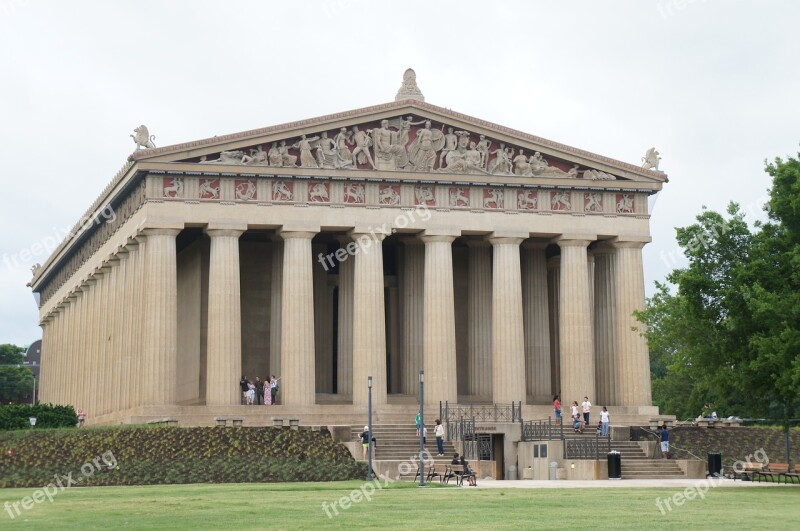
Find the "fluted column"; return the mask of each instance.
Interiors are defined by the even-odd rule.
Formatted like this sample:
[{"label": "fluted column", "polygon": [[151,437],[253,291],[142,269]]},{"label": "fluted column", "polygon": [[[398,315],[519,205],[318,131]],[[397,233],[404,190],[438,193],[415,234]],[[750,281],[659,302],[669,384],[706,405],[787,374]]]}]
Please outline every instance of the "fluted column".
[{"label": "fluted column", "polygon": [[367,377],[371,375],[373,379],[373,404],[385,404],[387,397],[386,366],[386,342],[383,261],[382,245],[383,235],[354,231],[350,235],[359,245],[358,252],[354,258],[354,315],[353,350],[353,404],[366,406],[368,398]]},{"label": "fluted column", "polygon": [[518,237],[498,237],[489,238],[493,248],[492,321],[492,356],[493,390],[492,394],[494,403],[506,403],[526,400],[525,365],[520,245],[524,238]]},{"label": "fluted column", "polygon": [[206,405],[240,405],[241,390],[239,386],[242,365],[241,354],[241,311],[239,238],[246,228],[243,224],[210,222],[206,232],[210,238],[210,250],[208,292]]},{"label": "fluted column", "polygon": [[[355,260],[349,254],[345,259],[339,262],[338,318],[337,355],[337,391],[339,395],[352,397],[353,391],[353,286],[354,279],[353,277]],[[348,235],[337,238],[342,248],[353,242]]]},{"label": "fluted column", "polygon": [[617,241],[613,243],[616,250],[616,267],[614,283],[616,309],[615,313],[616,329],[616,357],[614,366],[617,388],[616,405],[629,406],[652,405],[649,355],[646,339],[637,331],[631,329],[635,327],[643,330],[643,325],[637,321],[633,315],[634,311],[643,309],[645,300],[642,255],[641,251],[646,242],[630,241]]},{"label": "fluted column", "polygon": [[317,232],[307,231],[281,231],[280,235],[284,239],[283,260],[281,337],[281,373],[276,375],[282,377],[281,386],[280,403],[293,406],[313,405],[316,399],[315,388],[315,355],[313,281],[311,240]]},{"label": "fluted column", "polygon": [[594,330],[596,385],[596,397],[594,401],[597,405],[616,405],[615,354],[616,320],[614,316],[615,308],[615,292],[614,288],[615,266],[615,260],[614,249],[606,244],[602,244],[593,250],[595,261],[595,280],[594,287],[595,299]]},{"label": "fluted column", "polygon": [[180,231],[174,228],[151,228],[143,231],[147,239],[145,264],[144,285],[146,301],[144,309],[144,329],[141,382],[143,405],[172,405],[176,403],[177,377],[177,279],[176,256],[176,237]]},{"label": "fluted column", "polygon": [[527,395],[536,402],[548,402],[551,396],[550,324],[548,298],[548,277],[546,258],[546,243],[537,243],[529,242],[522,245],[522,290],[525,349]]},{"label": "fluted column", "polygon": [[561,380],[561,399],[568,404],[574,401],[581,402],[584,396],[594,397],[594,362],[592,348],[592,328],[588,274],[587,248],[589,240],[565,239],[557,241],[561,251],[560,306],[559,334],[560,338]]},{"label": "fluted column", "polygon": [[418,396],[419,386],[419,372],[423,365],[424,296],[425,262],[425,249],[421,241],[415,238],[405,238],[403,242],[403,255],[401,271],[402,308],[402,392],[407,395]]},{"label": "fluted column", "polygon": [[269,360],[270,366],[270,374],[280,375],[281,371],[282,302],[282,295],[284,252],[284,241],[276,238],[272,244],[271,290],[270,313],[270,356]]},{"label": "fluted column", "polygon": [[468,240],[468,307],[467,386],[467,394],[489,400],[492,395],[492,254],[489,242],[482,240]]},{"label": "fluted column", "polygon": [[560,294],[561,258],[559,254],[547,260],[548,288],[548,304],[550,323],[549,327],[551,374],[550,378],[552,394],[561,394],[561,370],[560,335],[559,337],[560,327]]},{"label": "fluted column", "polygon": [[423,366],[425,374],[426,403],[437,405],[441,401],[457,402],[457,381],[454,294],[452,251],[451,245],[456,236],[448,235],[426,235],[420,237],[425,244],[424,273],[424,295]]},{"label": "fluted column", "polygon": [[[91,331],[94,325],[91,310],[93,295],[97,287],[97,279],[90,276],[80,287],[81,294],[77,301],[79,309],[76,321],[76,332],[73,336],[73,353],[77,355],[79,361],[74,370],[72,382],[77,382],[77,389],[73,392],[77,405],[85,410],[91,409],[91,389],[88,377],[94,370],[91,364],[91,356],[93,349],[93,337]],[[92,410],[91,415],[96,413]]]},{"label": "fluted column", "polygon": [[121,312],[123,321],[122,330],[123,338],[119,361],[120,381],[120,410],[125,410],[131,407],[132,389],[131,391],[133,373],[132,369],[133,343],[135,331],[135,324],[133,320],[135,313],[134,295],[136,287],[133,281],[134,275],[135,254],[134,246],[128,241],[124,248],[125,252],[121,254],[125,273],[124,283],[122,289],[122,308]]},{"label": "fluted column", "polygon": [[144,387],[145,367],[144,346],[146,327],[145,319],[148,296],[145,290],[147,262],[147,236],[141,233],[135,236],[134,241],[137,245],[134,282],[137,287],[135,292],[133,313],[137,324],[133,344],[131,376],[132,384],[132,406],[139,406],[144,404]]}]

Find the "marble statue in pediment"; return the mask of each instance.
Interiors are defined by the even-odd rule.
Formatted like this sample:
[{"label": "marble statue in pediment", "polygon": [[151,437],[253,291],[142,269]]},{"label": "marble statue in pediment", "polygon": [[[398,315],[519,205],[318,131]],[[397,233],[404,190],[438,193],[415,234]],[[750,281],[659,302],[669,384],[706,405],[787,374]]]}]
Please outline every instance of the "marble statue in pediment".
[{"label": "marble statue in pediment", "polygon": [[241,164],[250,165],[267,164],[268,160],[267,157],[267,153],[263,149],[261,145],[259,145],[254,149],[250,149],[250,155],[244,155],[241,160]]},{"label": "marble statue in pediment", "polygon": [[327,132],[322,132],[319,140],[315,142],[318,168],[336,168],[336,162],[337,154],[335,150],[336,143],[328,137]]},{"label": "marble statue in pediment", "polygon": [[425,101],[424,97],[417,84],[415,71],[409,67],[403,74],[403,82],[395,98],[396,101],[407,99],[413,99],[421,101]]},{"label": "marble statue in pediment", "polygon": [[292,147],[300,151],[300,167],[313,168],[318,168],[317,163],[312,152],[313,143],[321,138],[316,136],[308,138],[304,133],[301,137]]},{"label": "marble statue in pediment", "polygon": [[268,158],[269,165],[272,167],[281,167],[283,164],[283,156],[279,148],[277,142],[273,142],[267,154]]},{"label": "marble statue in pediment", "polygon": [[651,169],[659,171],[658,167],[661,159],[660,154],[655,147],[650,147],[647,151],[644,157],[642,157],[643,165],[642,163],[642,168],[647,169]]},{"label": "marble statue in pediment", "polygon": [[528,160],[528,158],[524,153],[523,149],[519,149],[518,155],[513,159],[514,167],[514,174],[521,176],[528,176],[532,175],[531,170],[531,166]]},{"label": "marble statue in pediment", "polygon": [[353,161],[353,166],[357,168],[359,164],[369,163],[373,169],[376,169],[375,164],[370,153],[370,147],[372,144],[371,131],[360,131],[357,125],[352,128],[352,137],[356,147],[354,149],[352,153]]},{"label": "marble statue in pediment", "polygon": [[381,121],[381,127],[377,129],[372,130],[372,136],[374,144],[374,158],[376,169],[381,170],[396,170],[405,167],[408,163],[408,154],[405,147],[405,144],[401,144],[398,139],[398,132],[389,129],[389,120],[385,119]]},{"label": "marble statue in pediment", "polygon": [[415,171],[423,171],[432,172],[436,161],[436,152],[442,149],[445,142],[443,133],[439,130],[435,129],[431,129],[431,121],[426,121],[423,128],[417,130],[416,137],[409,147],[409,162]]}]

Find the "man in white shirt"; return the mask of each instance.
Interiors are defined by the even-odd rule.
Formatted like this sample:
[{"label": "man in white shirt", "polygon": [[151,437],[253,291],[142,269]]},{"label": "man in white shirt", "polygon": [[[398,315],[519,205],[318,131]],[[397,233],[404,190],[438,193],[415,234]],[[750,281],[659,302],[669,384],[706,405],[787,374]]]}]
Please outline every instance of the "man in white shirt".
[{"label": "man in white shirt", "polygon": [[437,445],[437,456],[444,456],[443,440],[444,434],[444,427],[441,422],[440,419],[436,419],[435,434]]},{"label": "man in white shirt", "polygon": [[590,418],[591,404],[589,401],[588,397],[584,397],[584,400],[581,405],[585,424],[588,426],[590,422]]}]

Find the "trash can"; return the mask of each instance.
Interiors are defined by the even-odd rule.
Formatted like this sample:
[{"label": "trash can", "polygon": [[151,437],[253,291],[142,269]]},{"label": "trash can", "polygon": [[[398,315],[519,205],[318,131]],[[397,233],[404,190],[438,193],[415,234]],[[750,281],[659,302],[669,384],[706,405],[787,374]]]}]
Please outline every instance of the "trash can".
[{"label": "trash can", "polygon": [[506,480],[517,480],[517,466],[515,465],[509,465],[508,470],[507,468]]},{"label": "trash can", "polygon": [[615,480],[621,480],[621,455],[619,451],[613,450],[607,454],[608,468],[608,478]]},{"label": "trash can", "polygon": [[710,476],[718,477],[722,475],[722,457],[720,451],[716,451],[712,452],[710,450],[707,454],[708,462],[708,473],[707,477]]},{"label": "trash can", "polygon": [[556,480],[557,478],[557,471],[558,463],[554,461],[553,461],[549,463],[549,480]]}]

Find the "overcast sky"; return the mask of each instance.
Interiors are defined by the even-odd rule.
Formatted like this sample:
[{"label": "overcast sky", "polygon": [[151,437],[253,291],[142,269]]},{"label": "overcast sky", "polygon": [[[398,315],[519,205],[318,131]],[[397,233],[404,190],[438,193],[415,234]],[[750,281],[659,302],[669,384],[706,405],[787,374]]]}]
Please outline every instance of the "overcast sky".
[{"label": "overcast sky", "polygon": [[464,2],[344,0],[324,2],[79,1],[0,0],[0,341],[26,345],[41,336],[35,303],[27,284],[32,263],[45,261],[50,252],[31,252],[64,236],[133,152],[132,129],[143,122],[162,146],[393,101],[406,67],[415,68],[419,86],[430,103],[637,165],[647,148],[657,146],[670,181],[657,198],[651,221],[653,241],[644,251],[647,291],[673,268],[687,263],[677,253],[673,227],[690,224],[703,205],[720,210],[733,199],[757,217],[769,185],[763,160],[797,154],[800,138],[799,1],[680,0]]}]

